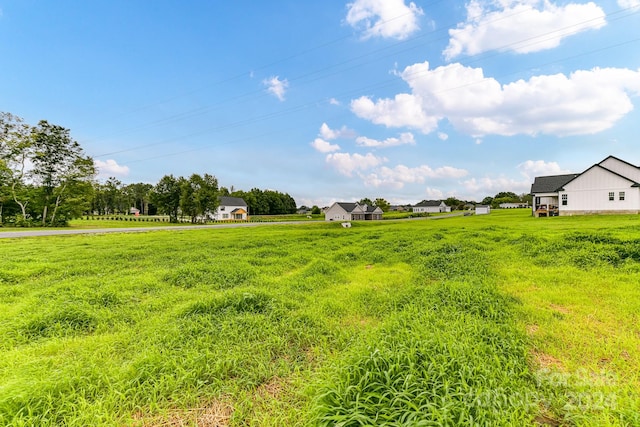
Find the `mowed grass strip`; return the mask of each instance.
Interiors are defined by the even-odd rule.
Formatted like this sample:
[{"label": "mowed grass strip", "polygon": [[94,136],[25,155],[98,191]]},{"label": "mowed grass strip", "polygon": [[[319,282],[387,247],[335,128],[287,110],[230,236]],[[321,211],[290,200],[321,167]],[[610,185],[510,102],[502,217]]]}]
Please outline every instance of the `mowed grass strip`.
[{"label": "mowed grass strip", "polygon": [[356,425],[638,425],[640,393],[637,369],[640,340],[637,317],[640,228],[637,217],[530,218],[526,212],[513,211],[479,217],[353,224],[351,229],[324,223],[244,229],[169,231],[132,234],[47,237],[0,241],[0,425]]}]

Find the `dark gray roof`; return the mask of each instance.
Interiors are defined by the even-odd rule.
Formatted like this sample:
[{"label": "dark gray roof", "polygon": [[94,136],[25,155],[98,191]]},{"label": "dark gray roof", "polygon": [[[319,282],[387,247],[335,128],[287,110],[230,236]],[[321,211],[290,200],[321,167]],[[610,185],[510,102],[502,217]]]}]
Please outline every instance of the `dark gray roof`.
[{"label": "dark gray roof", "polygon": [[237,197],[222,196],[220,197],[219,198],[220,206],[240,206],[247,207],[247,205],[245,201],[241,198]]},{"label": "dark gray roof", "polygon": [[442,201],[440,200],[423,200],[423,201],[413,206],[416,207],[436,207],[441,205]]},{"label": "dark gray roof", "polygon": [[357,203],[341,202],[337,202],[338,205],[342,207],[345,211],[350,213],[354,210],[357,205]]},{"label": "dark gray roof", "polygon": [[531,194],[542,193],[551,193],[559,191],[565,184],[579,176],[579,174],[567,174],[565,175],[559,175],[549,176],[535,177],[534,182],[531,187]]}]

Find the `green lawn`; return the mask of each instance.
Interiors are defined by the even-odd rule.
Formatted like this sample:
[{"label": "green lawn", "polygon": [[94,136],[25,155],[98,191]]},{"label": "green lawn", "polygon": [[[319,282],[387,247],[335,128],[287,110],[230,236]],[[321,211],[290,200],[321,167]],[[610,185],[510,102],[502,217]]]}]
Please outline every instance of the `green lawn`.
[{"label": "green lawn", "polygon": [[248,228],[158,231],[148,233],[85,235],[0,240],[0,425],[31,426],[131,425],[136,426],[210,425],[302,426],[417,425],[640,425],[640,216],[531,218],[525,211],[493,211],[491,215],[429,220],[353,223],[351,229],[325,222]]}]

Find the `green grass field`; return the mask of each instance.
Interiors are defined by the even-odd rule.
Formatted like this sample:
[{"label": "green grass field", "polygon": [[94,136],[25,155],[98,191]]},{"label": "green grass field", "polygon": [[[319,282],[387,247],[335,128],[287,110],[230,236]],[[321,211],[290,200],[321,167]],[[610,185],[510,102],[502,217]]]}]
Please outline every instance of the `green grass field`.
[{"label": "green grass field", "polygon": [[626,426],[640,423],[640,216],[531,218],[526,211],[494,211],[489,215],[445,219],[354,223],[351,229],[325,222],[232,229],[214,229],[0,239],[0,425],[15,426],[197,426],[342,426],[533,425]]}]

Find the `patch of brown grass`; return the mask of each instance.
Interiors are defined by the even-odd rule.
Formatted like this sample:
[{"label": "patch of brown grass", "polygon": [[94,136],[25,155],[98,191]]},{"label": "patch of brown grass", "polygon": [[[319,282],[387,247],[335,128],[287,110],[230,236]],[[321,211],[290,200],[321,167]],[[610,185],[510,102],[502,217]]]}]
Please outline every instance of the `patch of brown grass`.
[{"label": "patch of brown grass", "polygon": [[570,312],[570,311],[567,307],[560,305],[554,304],[550,304],[550,308],[553,309],[553,310],[563,314],[569,314]]},{"label": "patch of brown grass", "polygon": [[562,362],[558,359],[552,356],[537,350],[533,350],[532,355],[534,364],[539,368],[544,369],[551,369],[562,370],[563,366]]},{"label": "patch of brown grass", "polygon": [[167,414],[150,417],[148,417],[140,412],[133,417],[140,422],[133,424],[137,427],[228,427],[233,410],[233,407],[228,402],[220,401],[212,401],[201,407],[188,409],[177,409],[169,410]]}]

